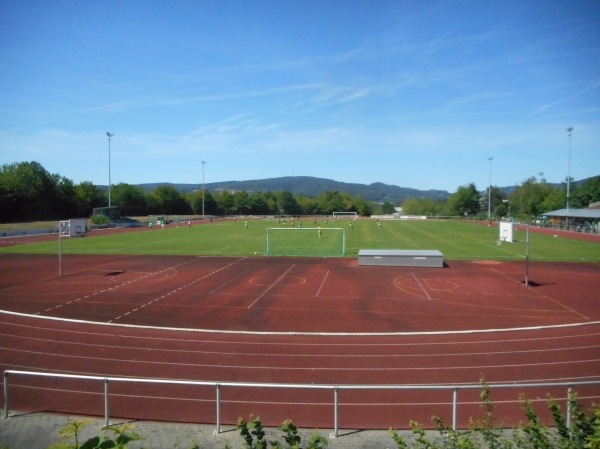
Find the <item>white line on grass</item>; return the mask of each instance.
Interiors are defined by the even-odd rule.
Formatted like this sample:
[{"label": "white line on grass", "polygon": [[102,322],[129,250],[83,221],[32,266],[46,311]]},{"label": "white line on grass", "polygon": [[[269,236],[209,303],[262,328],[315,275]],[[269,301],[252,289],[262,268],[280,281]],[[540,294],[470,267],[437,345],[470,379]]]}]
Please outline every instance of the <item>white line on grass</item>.
[{"label": "white line on grass", "polygon": [[170,241],[174,241],[177,239],[167,239],[165,240],[159,241],[151,243],[147,243],[139,245],[134,245],[118,247],[119,248],[113,248],[107,251],[108,252],[117,252],[122,250],[134,248],[139,247],[147,247],[155,245],[163,244]]}]

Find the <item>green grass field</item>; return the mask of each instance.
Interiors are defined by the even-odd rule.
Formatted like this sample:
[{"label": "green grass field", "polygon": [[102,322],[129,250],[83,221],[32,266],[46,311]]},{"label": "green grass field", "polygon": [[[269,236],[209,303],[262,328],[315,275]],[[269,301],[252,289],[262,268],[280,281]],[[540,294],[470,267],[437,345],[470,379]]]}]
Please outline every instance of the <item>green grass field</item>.
[{"label": "green grass field", "polygon": [[[294,248],[290,255],[323,256],[340,253],[338,238],[328,227],[345,227],[346,245],[346,257],[356,257],[360,249],[439,249],[447,260],[522,260],[526,254],[525,233],[522,227],[514,232],[514,238],[520,242],[497,244],[498,228],[457,221],[385,221],[380,229],[374,220],[360,219],[351,230],[348,219],[325,225],[322,220],[323,239],[319,239],[316,231],[284,232],[278,237],[291,240],[284,244]],[[269,220],[253,219],[246,230],[243,220],[218,221],[200,225],[148,229],[144,228],[129,233],[112,233],[108,231],[93,231],[84,238],[62,238],[61,249],[63,254],[191,255],[244,256],[264,255],[266,251],[266,228],[282,226]],[[600,244],[529,232],[531,261],[543,261],[600,262]],[[58,253],[58,237],[54,241],[8,246],[0,249],[0,253]],[[305,220],[304,227],[314,227],[313,221]],[[324,253],[323,246],[329,246]]]}]

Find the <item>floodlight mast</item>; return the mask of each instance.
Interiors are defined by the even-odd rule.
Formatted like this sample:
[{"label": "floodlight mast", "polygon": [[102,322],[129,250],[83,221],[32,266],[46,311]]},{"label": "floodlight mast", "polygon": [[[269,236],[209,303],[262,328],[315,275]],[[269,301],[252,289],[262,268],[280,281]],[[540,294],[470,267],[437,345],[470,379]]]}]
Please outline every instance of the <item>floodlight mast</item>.
[{"label": "floodlight mast", "polygon": [[568,132],[569,141],[568,162],[567,186],[566,203],[567,209],[567,213],[569,213],[570,203],[570,182],[571,176],[570,171],[571,173],[571,138],[572,132],[574,128],[573,127],[569,127],[565,130]]},{"label": "floodlight mast", "polygon": [[488,221],[491,221],[491,198],[492,178],[492,163],[493,157],[488,157],[487,159],[489,162],[489,178],[488,199]]},{"label": "floodlight mast", "polygon": [[109,209],[111,206],[111,139],[114,135],[114,133],[107,132],[106,135],[108,138],[108,152],[109,170],[109,174],[108,193],[108,203]]},{"label": "floodlight mast", "polygon": [[205,172],[205,167],[206,161],[202,161],[202,218],[204,221],[205,215],[205,180],[204,176]]}]

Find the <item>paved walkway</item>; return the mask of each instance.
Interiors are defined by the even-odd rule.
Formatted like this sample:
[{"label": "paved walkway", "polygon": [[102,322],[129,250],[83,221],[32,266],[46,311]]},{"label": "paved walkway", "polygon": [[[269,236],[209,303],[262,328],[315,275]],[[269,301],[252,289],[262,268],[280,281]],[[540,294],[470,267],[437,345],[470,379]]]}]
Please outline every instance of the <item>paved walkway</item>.
[{"label": "paved walkway", "polygon": [[[144,448],[149,449],[186,449],[195,448],[208,449],[243,448],[245,443],[235,428],[223,427],[220,435],[213,435],[214,426],[204,425],[140,421],[131,423],[136,433],[145,438],[143,441],[131,444],[130,449]],[[69,420],[84,419],[80,417],[68,417],[63,415],[46,413],[22,413],[14,412],[9,419],[0,419],[0,449],[7,445],[9,449],[45,449],[50,445],[60,442],[60,431]],[[338,438],[328,440],[328,449],[394,449],[396,445],[386,431],[340,431]],[[95,435],[104,434],[100,430],[104,423],[102,419],[92,418],[90,425],[84,428],[81,434],[80,443]],[[277,429],[267,428],[266,432],[268,441],[276,438],[283,444],[282,433]],[[301,430],[302,445],[306,446],[313,430]],[[329,437],[331,430],[319,430],[320,436]],[[407,441],[413,441],[411,433],[405,432]]]}]

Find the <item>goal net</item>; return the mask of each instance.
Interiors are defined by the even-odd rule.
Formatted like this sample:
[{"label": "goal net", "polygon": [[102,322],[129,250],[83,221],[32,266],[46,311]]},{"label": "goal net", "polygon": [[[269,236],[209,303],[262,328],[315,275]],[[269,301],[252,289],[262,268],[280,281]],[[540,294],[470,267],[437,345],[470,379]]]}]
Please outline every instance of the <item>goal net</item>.
[{"label": "goal net", "polygon": [[358,216],[357,212],[333,212],[333,218],[336,219],[351,218],[353,219],[358,217]]},{"label": "goal net", "polygon": [[345,230],[342,228],[266,228],[266,256],[300,256],[341,257],[345,255]]}]

